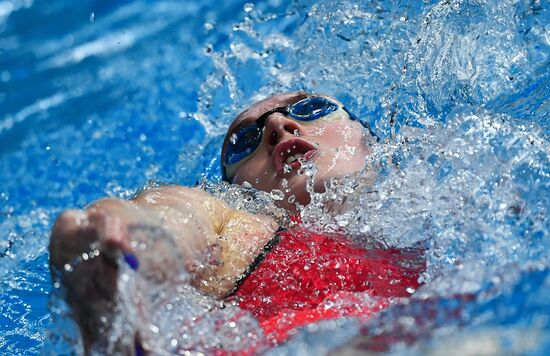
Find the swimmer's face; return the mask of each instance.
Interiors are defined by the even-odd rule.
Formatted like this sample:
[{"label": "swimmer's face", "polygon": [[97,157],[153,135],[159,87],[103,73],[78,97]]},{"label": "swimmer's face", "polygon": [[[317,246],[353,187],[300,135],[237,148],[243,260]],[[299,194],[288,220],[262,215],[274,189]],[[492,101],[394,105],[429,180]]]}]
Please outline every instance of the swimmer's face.
[{"label": "swimmer's face", "polygon": [[[268,192],[277,189],[284,193],[284,198],[277,202],[278,206],[294,211],[297,203],[304,205],[309,204],[310,196],[306,188],[307,177],[300,162],[313,162],[317,169],[314,178],[314,192],[325,192],[325,185],[331,178],[344,176],[362,170],[365,165],[365,160],[371,151],[363,138],[364,130],[359,122],[350,120],[348,114],[340,107],[339,109],[313,121],[299,121],[279,112],[275,112],[265,118],[261,140],[257,148],[251,153],[235,163],[225,166],[229,180],[237,184],[249,183],[255,188]],[[255,104],[240,114],[231,125],[225,137],[222,152],[222,161],[227,153],[229,144],[236,139],[244,139],[242,128],[255,123],[261,116],[275,108],[286,107],[312,95],[301,92],[278,94]],[[341,106],[337,100],[326,96],[322,96]],[[241,136],[235,135],[240,130]]]}]

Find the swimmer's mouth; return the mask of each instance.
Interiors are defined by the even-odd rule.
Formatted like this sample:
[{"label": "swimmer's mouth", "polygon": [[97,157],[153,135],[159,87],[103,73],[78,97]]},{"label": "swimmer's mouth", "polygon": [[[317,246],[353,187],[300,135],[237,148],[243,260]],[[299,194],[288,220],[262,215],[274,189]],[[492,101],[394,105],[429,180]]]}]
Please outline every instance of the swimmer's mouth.
[{"label": "swimmer's mouth", "polygon": [[289,140],[279,143],[275,148],[272,154],[272,161],[275,169],[278,174],[290,173],[301,168],[303,162],[309,160],[317,153],[317,149],[310,143],[302,139],[294,138]]}]

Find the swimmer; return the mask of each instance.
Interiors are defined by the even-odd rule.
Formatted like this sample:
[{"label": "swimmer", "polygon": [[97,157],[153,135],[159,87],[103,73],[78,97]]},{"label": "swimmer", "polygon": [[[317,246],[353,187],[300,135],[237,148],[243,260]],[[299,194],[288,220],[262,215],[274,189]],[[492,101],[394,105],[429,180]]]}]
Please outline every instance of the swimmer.
[{"label": "swimmer", "polygon": [[[402,263],[404,259],[416,260],[419,255],[397,250],[366,250],[353,244],[344,237],[312,233],[299,226],[284,231],[272,217],[232,209],[222,201],[197,188],[174,186],[162,186],[145,191],[128,201],[110,198],[99,200],[84,210],[69,210],[60,215],[52,230],[49,249],[52,274],[59,275],[66,290],[66,297],[81,331],[85,352],[107,338],[97,330],[105,330],[117,288],[117,255],[122,253],[133,268],[139,268],[130,239],[130,232],[136,226],[155,226],[171,235],[196,288],[217,298],[235,300],[241,308],[250,311],[257,319],[272,345],[284,341],[296,327],[320,320],[342,316],[367,317],[388,304],[390,298],[409,296],[418,286],[418,276],[423,266]],[[229,127],[222,148],[222,167],[224,180],[269,192],[278,189],[295,196],[295,203],[283,198],[275,203],[295,215],[298,207],[310,203],[306,176],[300,169],[310,161],[316,166],[314,191],[323,192],[330,179],[349,175],[364,170],[365,159],[371,152],[368,126],[353,115],[337,100],[327,96],[294,92],[276,95],[259,102],[242,112]],[[344,310],[327,309],[323,303],[336,299],[354,300],[358,291],[379,298],[376,303]],[[74,266],[70,262],[92,249],[100,252]],[[271,277],[274,268],[285,275],[284,283]],[[166,265],[156,267],[161,274]]]}]

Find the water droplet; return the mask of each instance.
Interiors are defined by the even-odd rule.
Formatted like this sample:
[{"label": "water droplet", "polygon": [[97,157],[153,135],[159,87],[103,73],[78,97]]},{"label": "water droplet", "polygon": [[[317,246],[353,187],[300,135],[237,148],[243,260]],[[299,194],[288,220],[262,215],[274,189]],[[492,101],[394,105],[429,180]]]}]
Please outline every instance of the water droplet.
[{"label": "water droplet", "polygon": [[250,3],[245,3],[243,7],[244,11],[247,13],[251,12],[254,8],[254,4]]},{"label": "water droplet", "polygon": [[341,227],[345,227],[349,225],[349,220],[344,217],[340,217],[340,219],[337,215],[336,220],[337,218],[337,224]]},{"label": "water droplet", "polygon": [[362,225],[360,228],[361,233],[365,234],[369,232],[370,232],[371,229],[370,226],[365,224],[366,225]]},{"label": "water droplet", "polygon": [[89,21],[93,23],[94,21],[95,23],[95,12],[91,12],[89,17]]},{"label": "water droplet", "polygon": [[273,189],[270,193],[271,198],[275,201],[279,201],[284,199],[284,194],[281,190],[275,189]]},{"label": "water droplet", "polygon": [[287,179],[283,178],[281,182],[282,187],[284,188],[288,187],[288,183]]},{"label": "water droplet", "polygon": [[209,22],[205,22],[204,25],[203,24],[205,30],[208,31],[212,30],[214,28],[214,24],[213,24]]},{"label": "water droplet", "polygon": [[288,197],[287,201],[292,204],[293,203],[295,202],[296,198],[296,196],[294,195],[292,195]]},{"label": "water droplet", "polygon": [[286,164],[285,163],[283,167],[283,171],[284,173],[288,173],[292,172],[292,167],[290,165]]}]

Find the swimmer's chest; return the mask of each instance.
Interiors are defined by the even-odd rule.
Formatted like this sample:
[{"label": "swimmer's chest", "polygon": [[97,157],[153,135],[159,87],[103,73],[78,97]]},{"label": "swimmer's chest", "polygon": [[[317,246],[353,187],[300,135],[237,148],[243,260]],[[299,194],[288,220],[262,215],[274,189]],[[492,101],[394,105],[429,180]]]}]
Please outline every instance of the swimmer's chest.
[{"label": "swimmer's chest", "polygon": [[408,259],[419,257],[411,253],[394,249],[388,250],[367,250],[351,243],[344,236],[327,236],[311,232],[302,228],[296,228],[279,233],[278,241],[245,279],[239,287],[233,297],[243,309],[249,310],[258,320],[266,332],[275,333],[277,339],[284,339],[289,331],[298,326],[325,319],[343,316],[362,316],[367,317],[386,306],[390,297],[406,297],[419,286],[417,280],[422,268],[405,263]]}]

